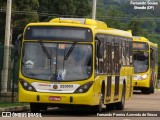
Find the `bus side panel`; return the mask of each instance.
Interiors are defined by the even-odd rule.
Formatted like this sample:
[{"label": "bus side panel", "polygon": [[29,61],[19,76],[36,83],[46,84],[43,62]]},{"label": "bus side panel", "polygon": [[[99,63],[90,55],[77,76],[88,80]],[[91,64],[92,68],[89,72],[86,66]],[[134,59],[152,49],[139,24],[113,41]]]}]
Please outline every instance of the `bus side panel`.
[{"label": "bus side panel", "polygon": [[130,67],[126,69],[127,71],[126,70],[127,74],[127,80],[126,93],[126,99],[132,98],[133,94],[133,82],[134,68],[132,67]]},{"label": "bus side panel", "polygon": [[120,89],[120,93],[122,93],[123,84],[125,81],[126,87],[126,94],[125,98],[128,99],[132,97],[133,95],[133,69],[135,68],[131,67],[123,66],[121,70],[121,74],[120,77],[121,75],[120,79],[121,78],[120,82],[121,84]]}]

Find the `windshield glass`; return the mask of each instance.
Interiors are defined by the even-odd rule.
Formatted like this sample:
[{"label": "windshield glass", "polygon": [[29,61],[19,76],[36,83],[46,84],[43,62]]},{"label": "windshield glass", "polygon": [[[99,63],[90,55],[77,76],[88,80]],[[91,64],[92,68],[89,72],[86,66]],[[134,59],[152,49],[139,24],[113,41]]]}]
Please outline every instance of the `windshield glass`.
[{"label": "windshield glass", "polygon": [[134,52],[134,71],[135,73],[146,72],[148,70],[149,66],[149,61],[148,52],[145,52],[138,51]]},{"label": "windshield glass", "polygon": [[69,44],[62,43],[64,44],[58,43],[46,43],[38,42],[40,43],[34,42],[25,42],[24,45],[23,57],[22,62],[22,71],[23,75],[30,78],[46,80],[57,81],[64,81],[83,80],[89,78],[91,75],[91,66],[92,60],[91,62],[92,50],[92,46],[90,45],[73,43]]}]

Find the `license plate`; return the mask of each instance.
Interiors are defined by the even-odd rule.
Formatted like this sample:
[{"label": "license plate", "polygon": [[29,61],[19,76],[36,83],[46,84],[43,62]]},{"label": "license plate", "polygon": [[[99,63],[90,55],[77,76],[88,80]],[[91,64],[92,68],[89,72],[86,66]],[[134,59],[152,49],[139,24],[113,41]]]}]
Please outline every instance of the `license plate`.
[{"label": "license plate", "polygon": [[61,99],[61,97],[55,96],[49,96],[49,100],[52,101],[60,101]]}]

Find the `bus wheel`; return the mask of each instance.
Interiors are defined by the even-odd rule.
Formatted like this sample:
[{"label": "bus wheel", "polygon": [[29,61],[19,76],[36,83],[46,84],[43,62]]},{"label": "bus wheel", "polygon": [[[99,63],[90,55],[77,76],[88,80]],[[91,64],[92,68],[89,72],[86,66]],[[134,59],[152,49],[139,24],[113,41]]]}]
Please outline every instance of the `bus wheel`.
[{"label": "bus wheel", "polygon": [[115,104],[113,103],[109,103],[111,104],[106,104],[106,110],[114,110]]},{"label": "bus wheel", "polygon": [[40,108],[39,104],[34,103],[30,103],[30,111],[33,113],[39,113],[40,112]]},{"label": "bus wheel", "polygon": [[102,108],[104,99],[104,96],[101,92],[100,98],[99,105],[96,105],[95,108],[95,112],[97,112],[101,113],[102,112]]},{"label": "bus wheel", "polygon": [[144,94],[150,94],[150,90],[151,92],[150,88],[145,88],[141,89],[141,92]]},{"label": "bus wheel", "polygon": [[122,97],[120,102],[116,103],[115,104],[115,109],[119,110],[123,110],[124,109],[125,101],[125,96],[126,88],[125,84],[123,84]]},{"label": "bus wheel", "polygon": [[151,93],[152,93],[156,92],[155,91],[153,86],[151,89],[150,87]]},{"label": "bus wheel", "polygon": [[154,87],[153,83],[155,82],[151,81],[150,86],[150,93],[154,93]]},{"label": "bus wheel", "polygon": [[30,111],[33,113],[39,113],[41,109],[42,110],[47,110],[47,106],[43,105],[44,104],[34,103],[30,103]]}]

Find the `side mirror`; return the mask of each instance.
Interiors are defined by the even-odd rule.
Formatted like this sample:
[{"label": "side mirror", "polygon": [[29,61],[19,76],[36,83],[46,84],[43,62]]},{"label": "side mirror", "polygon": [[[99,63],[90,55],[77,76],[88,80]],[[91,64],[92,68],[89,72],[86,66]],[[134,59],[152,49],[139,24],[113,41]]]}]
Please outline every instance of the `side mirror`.
[{"label": "side mirror", "polygon": [[19,34],[15,42],[16,53],[19,55],[20,55],[20,51],[22,42],[22,37],[23,37],[21,33],[20,36]]},{"label": "side mirror", "polygon": [[19,34],[17,38],[18,41],[22,41],[22,34]]}]

